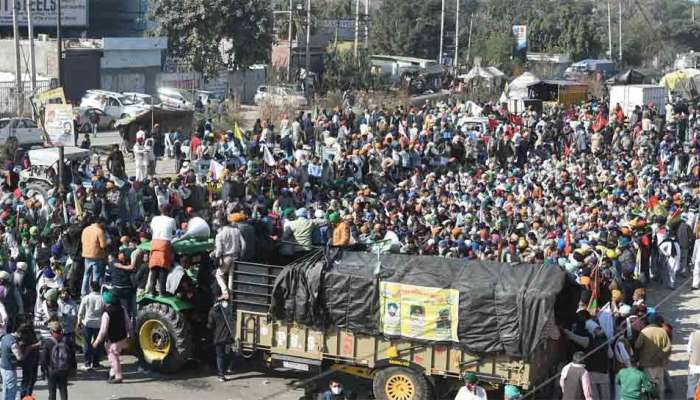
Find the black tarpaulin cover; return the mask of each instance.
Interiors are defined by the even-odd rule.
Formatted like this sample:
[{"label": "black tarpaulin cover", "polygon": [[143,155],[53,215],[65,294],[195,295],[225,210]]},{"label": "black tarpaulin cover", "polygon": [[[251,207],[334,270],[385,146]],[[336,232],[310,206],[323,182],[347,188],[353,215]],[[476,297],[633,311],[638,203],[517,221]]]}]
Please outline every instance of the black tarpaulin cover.
[{"label": "black tarpaulin cover", "polygon": [[460,345],[467,351],[474,354],[503,353],[514,357],[527,358],[543,340],[543,329],[548,321],[554,321],[554,308],[558,295],[564,286],[566,273],[561,268],[526,264],[514,265],[492,262],[471,261],[425,256],[386,254],[379,257],[381,265],[379,276],[374,275],[378,261],[376,253],[338,252],[329,258],[319,291],[319,309],[324,309],[326,327],[336,327],[370,335],[379,335],[379,280],[433,288],[448,288],[459,290],[459,319],[457,333]]}]

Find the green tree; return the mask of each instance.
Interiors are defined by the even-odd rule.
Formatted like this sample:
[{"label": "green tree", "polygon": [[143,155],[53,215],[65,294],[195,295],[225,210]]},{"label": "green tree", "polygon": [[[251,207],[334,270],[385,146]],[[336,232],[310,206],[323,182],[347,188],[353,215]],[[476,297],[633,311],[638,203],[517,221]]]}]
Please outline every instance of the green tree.
[{"label": "green tree", "polygon": [[372,52],[377,53],[404,56],[410,56],[433,59],[438,59],[441,4],[441,0],[422,0],[417,2],[402,0],[384,0],[376,15],[373,15],[370,35]]},{"label": "green tree", "polygon": [[174,56],[181,57],[190,62],[194,69],[208,77],[216,76],[222,67],[229,68],[244,68],[267,59],[272,39],[271,32],[271,11],[269,2],[256,0],[152,0],[151,5],[151,17],[159,25],[154,34],[167,36],[170,51]]}]

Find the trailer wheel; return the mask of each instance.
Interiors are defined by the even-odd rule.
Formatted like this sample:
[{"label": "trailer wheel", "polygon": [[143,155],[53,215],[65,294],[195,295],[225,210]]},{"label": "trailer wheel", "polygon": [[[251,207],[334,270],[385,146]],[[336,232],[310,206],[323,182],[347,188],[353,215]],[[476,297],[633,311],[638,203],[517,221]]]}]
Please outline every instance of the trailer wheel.
[{"label": "trailer wheel", "polygon": [[373,379],[373,392],[376,400],[431,400],[431,395],[432,391],[428,382],[423,376],[408,368],[400,367],[389,367],[376,373]]}]

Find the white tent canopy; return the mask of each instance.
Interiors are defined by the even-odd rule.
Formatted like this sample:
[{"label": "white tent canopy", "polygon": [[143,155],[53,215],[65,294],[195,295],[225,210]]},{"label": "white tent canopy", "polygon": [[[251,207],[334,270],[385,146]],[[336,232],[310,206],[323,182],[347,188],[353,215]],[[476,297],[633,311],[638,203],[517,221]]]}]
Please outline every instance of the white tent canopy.
[{"label": "white tent canopy", "polygon": [[505,74],[496,68],[492,66],[488,67],[475,66],[466,74],[460,75],[457,77],[466,83],[476,78],[480,78],[492,81],[493,80],[505,78]]},{"label": "white tent canopy", "polygon": [[519,100],[528,99],[528,88],[533,85],[540,83],[542,80],[532,73],[526,72],[516,78],[507,85],[500,99],[501,102],[505,102],[510,99],[515,100]]}]

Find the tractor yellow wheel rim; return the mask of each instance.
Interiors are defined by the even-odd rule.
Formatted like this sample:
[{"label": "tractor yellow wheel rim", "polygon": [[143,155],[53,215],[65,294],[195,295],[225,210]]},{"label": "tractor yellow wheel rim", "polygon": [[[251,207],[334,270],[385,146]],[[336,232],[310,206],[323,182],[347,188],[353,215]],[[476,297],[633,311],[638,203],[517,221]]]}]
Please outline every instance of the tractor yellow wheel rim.
[{"label": "tractor yellow wheel rim", "polygon": [[388,400],[413,400],[416,391],[414,384],[408,376],[400,374],[392,376],[386,381],[385,388],[385,393]]},{"label": "tractor yellow wheel rim", "polygon": [[161,361],[165,359],[170,352],[171,344],[170,336],[166,326],[161,322],[157,320],[149,320],[143,323],[139,331],[139,341],[144,357],[147,362]]}]

